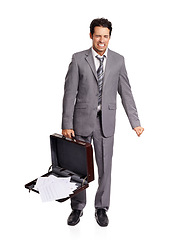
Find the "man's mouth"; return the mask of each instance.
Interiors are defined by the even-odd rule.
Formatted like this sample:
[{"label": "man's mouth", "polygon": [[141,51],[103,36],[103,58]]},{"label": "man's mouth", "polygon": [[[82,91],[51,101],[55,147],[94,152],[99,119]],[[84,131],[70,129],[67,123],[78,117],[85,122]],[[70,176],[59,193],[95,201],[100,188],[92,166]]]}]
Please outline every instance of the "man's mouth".
[{"label": "man's mouth", "polygon": [[99,44],[100,47],[104,47],[104,44]]}]

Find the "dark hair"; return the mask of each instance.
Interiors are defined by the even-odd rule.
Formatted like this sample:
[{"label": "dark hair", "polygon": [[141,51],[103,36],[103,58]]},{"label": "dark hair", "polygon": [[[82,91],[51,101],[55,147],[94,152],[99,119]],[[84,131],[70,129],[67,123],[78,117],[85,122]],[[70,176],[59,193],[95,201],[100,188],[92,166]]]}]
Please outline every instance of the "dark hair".
[{"label": "dark hair", "polygon": [[108,19],[102,18],[99,18],[95,19],[91,22],[90,27],[90,32],[93,36],[94,30],[94,28],[97,26],[105,27],[109,29],[110,31],[110,37],[111,35],[112,28],[112,24],[109,20],[108,22]]}]

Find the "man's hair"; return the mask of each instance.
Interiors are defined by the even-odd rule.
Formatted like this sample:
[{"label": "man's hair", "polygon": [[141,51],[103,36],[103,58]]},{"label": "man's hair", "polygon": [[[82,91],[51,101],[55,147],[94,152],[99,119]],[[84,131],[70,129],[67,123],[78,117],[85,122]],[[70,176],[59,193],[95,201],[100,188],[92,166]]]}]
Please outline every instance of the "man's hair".
[{"label": "man's hair", "polygon": [[111,37],[112,28],[112,24],[109,20],[108,22],[108,19],[102,18],[99,18],[95,19],[91,22],[90,27],[90,32],[93,36],[94,32],[94,29],[96,26],[105,27],[109,29],[110,31],[110,35]]}]

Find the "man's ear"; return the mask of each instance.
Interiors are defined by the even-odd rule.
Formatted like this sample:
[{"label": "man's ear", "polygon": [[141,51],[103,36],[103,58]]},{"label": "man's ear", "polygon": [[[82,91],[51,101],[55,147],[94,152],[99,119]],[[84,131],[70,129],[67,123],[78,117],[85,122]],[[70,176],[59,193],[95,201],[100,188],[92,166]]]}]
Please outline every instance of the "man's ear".
[{"label": "man's ear", "polygon": [[90,35],[89,33],[91,39],[93,39],[93,37],[90,31]]}]

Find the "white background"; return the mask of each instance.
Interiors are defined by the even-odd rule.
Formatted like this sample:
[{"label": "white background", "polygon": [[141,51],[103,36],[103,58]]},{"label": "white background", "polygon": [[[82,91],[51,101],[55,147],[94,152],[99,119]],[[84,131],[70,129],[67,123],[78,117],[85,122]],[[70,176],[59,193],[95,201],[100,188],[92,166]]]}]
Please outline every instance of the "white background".
[{"label": "white background", "polygon": [[[172,117],[172,66],[173,46],[172,25],[173,19],[171,1],[147,0],[143,1],[137,0],[91,1],[67,0],[62,2],[49,0],[20,0],[13,1],[1,0],[0,5],[0,109],[1,116],[0,131],[0,149],[1,170],[0,177],[1,193],[0,216],[2,221],[0,234],[6,239],[64,239],[101,239],[134,240],[173,239],[173,190]],[[61,133],[61,120],[64,79],[73,53],[89,48],[91,44],[89,37],[89,24],[96,17],[106,17],[113,23],[113,30],[109,48],[125,56],[127,69],[142,126],[146,129],[140,139],[131,128],[121,103],[121,99],[118,97],[117,119],[113,160],[112,177],[111,207],[108,213],[110,223],[107,228],[102,228],[97,225],[94,216],[94,197],[97,186],[97,170],[95,166],[96,179],[90,186],[88,190],[88,202],[80,222],[76,227],[69,227],[66,223],[67,218],[71,211],[69,201],[62,203],[53,202],[42,203],[39,195],[27,191],[23,186],[28,182],[45,173],[51,163],[49,143],[49,135],[55,132]]]}]

